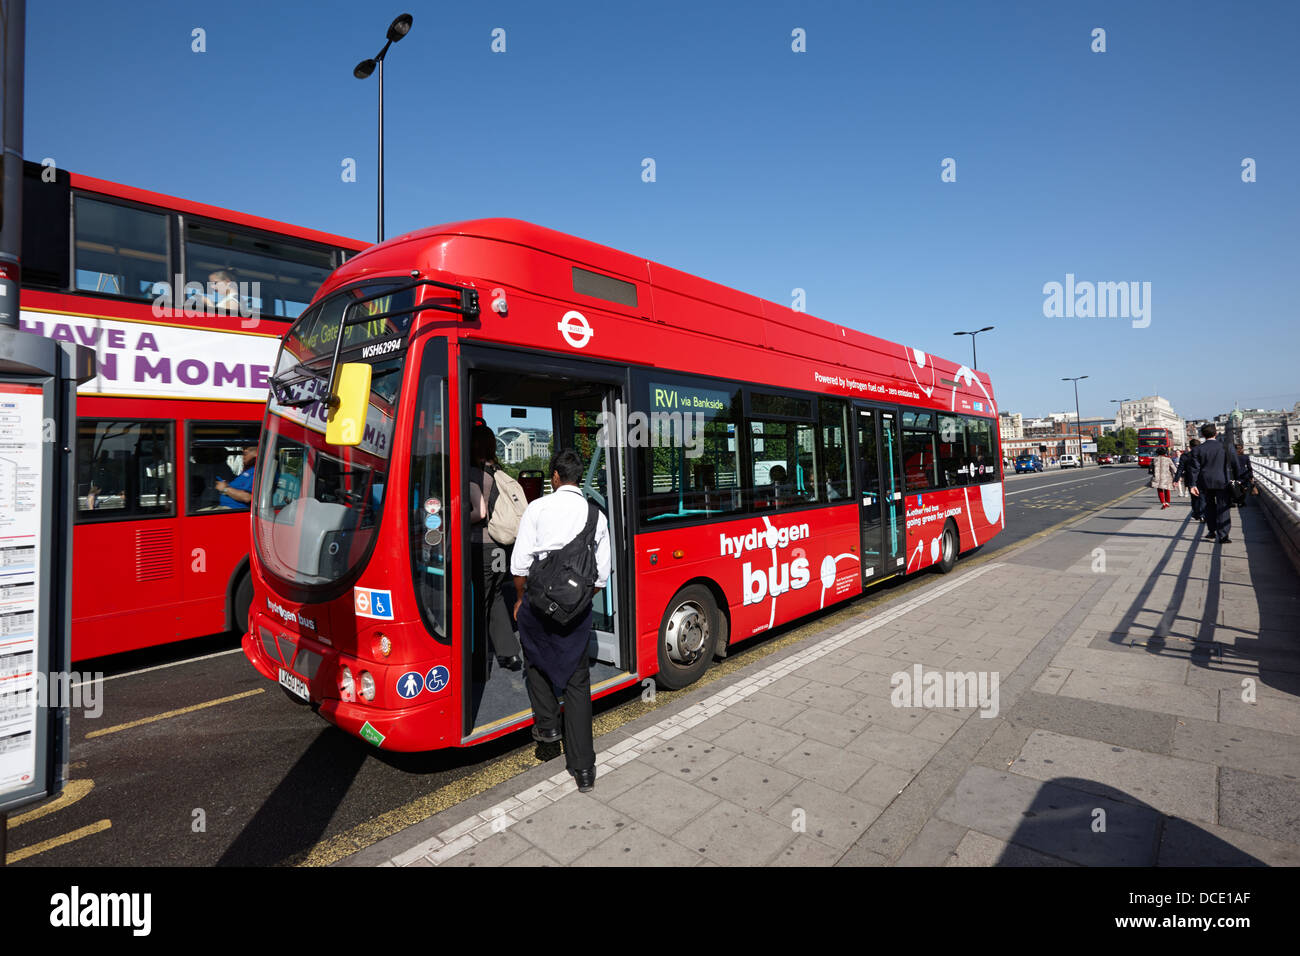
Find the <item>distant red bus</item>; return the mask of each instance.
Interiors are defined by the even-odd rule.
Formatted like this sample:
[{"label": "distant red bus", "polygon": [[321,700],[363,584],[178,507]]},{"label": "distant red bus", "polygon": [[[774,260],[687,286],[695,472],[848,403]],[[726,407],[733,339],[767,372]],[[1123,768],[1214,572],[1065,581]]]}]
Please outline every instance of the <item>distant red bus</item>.
[{"label": "distant red bus", "polygon": [[[595,697],[649,678],[674,689],[695,681],[731,645],[860,594],[867,585],[934,566],[949,570],[960,554],[990,541],[1005,526],[997,412],[988,376],[929,354],[817,319],[625,253],[515,220],[483,220],[430,228],[372,247],[338,269],[283,341],[264,427],[253,522],[255,598],[243,650],[256,668],[329,721],[385,750],[412,751],[476,744],[529,725],[532,716],[521,673],[497,668],[476,623],[466,487],[471,426],[479,416],[497,433],[498,456],[508,468],[532,469],[555,449],[575,447],[587,465],[582,489],[608,515],[614,572],[597,598],[589,656]],[[342,362],[370,364],[372,396],[359,446],[330,445],[321,398]]]},{"label": "distant red bus", "polygon": [[309,303],[323,279],[365,243],[28,163],[25,168],[21,328],[90,347],[96,351],[98,375],[78,389],[77,500],[74,536],[72,657],[81,660],[229,630],[245,631],[252,588],[248,572],[249,508],[216,490],[216,480],[235,480],[244,468],[241,448],[258,443],[270,374],[282,333]]},{"label": "distant red bus", "polygon": [[1173,449],[1173,431],[1166,428],[1153,427],[1138,429],[1137,451],[1139,466],[1150,467],[1157,455],[1157,449],[1162,447],[1169,451]]}]

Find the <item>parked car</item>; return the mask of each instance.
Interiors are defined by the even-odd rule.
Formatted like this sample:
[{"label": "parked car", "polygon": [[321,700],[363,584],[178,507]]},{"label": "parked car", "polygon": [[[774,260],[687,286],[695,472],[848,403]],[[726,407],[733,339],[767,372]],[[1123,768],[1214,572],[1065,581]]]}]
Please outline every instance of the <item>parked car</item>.
[{"label": "parked car", "polygon": [[1126,464],[1137,463],[1138,460],[1136,455],[1127,455],[1121,455],[1119,463]]},{"label": "parked car", "polygon": [[1060,457],[1060,468],[1080,467],[1080,462],[1076,456],[1067,454]]},{"label": "parked car", "polygon": [[1099,465],[1109,465],[1114,463],[1114,456],[1107,454],[1103,454],[1098,457],[1097,461]]},{"label": "parked car", "polygon": [[1015,473],[1025,473],[1042,472],[1044,468],[1042,460],[1038,455],[1019,456],[1015,461]]}]

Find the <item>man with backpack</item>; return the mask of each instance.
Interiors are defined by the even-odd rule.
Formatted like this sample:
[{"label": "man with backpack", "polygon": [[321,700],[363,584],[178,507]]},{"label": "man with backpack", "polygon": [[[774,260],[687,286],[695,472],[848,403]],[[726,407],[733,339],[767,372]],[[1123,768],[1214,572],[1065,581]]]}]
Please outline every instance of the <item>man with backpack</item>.
[{"label": "man with backpack", "polygon": [[518,644],[507,610],[505,585],[508,546],[512,544],[526,500],[514,479],[496,465],[496,442],[494,432],[484,424],[476,424],[471,431],[470,487],[472,563],[475,590],[474,631],[475,651],[484,648],[485,640],[491,643],[498,666],[517,672],[522,666]]},{"label": "man with backpack", "polygon": [[[527,661],[527,687],[535,716],[533,738],[547,744],[563,739],[567,767],[584,793],[594,788],[595,770],[588,649],[592,628],[592,598],[596,588],[604,587],[611,569],[610,544],[607,519],[578,487],[584,471],[580,457],[572,448],[558,452],[551,464],[553,494],[530,502],[520,522],[511,563],[516,589],[515,615]],[[564,695],[563,731],[558,695]]]}]

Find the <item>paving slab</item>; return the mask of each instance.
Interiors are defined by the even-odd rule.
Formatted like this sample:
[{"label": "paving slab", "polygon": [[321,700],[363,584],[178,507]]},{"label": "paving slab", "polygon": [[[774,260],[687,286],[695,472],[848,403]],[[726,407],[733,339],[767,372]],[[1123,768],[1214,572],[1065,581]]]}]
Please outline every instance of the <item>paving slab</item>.
[{"label": "paving slab", "polygon": [[1219,822],[1225,826],[1290,844],[1300,846],[1300,780],[1282,778],[1252,773],[1234,768],[1224,768],[1220,775],[1220,811]]},{"label": "paving slab", "polygon": [[750,811],[724,799],[676,834],[676,841],[705,858],[723,866],[759,866],[772,862],[785,847],[794,841],[798,834],[789,824],[783,825],[756,811]]}]

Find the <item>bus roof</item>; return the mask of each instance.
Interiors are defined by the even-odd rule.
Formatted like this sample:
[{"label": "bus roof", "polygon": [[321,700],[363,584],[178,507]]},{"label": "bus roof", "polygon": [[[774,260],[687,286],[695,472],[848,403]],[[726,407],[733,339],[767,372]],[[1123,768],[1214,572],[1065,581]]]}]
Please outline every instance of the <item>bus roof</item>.
[{"label": "bus roof", "polygon": [[368,244],[362,241],[242,212],[189,200],[80,174],[68,172],[69,182],[73,189],[114,197],[195,216],[199,216],[249,228],[357,251],[364,249]]},{"label": "bus roof", "polygon": [[[440,261],[438,257],[424,254],[445,243],[448,237],[472,237],[527,248],[649,286],[651,291],[660,290],[747,316],[761,325],[722,322],[707,331],[714,335],[749,344],[758,342],[770,348],[790,352],[812,359],[844,364],[845,346],[894,357],[898,343],[819,318],[643,258],[522,220],[507,218],[487,218],[436,225],[398,236],[360,252],[337,270],[319,291],[317,299],[367,275],[395,275],[409,272],[414,262]],[[493,275],[492,280],[527,288],[529,276]],[[665,310],[665,316],[656,319],[672,326],[672,310]],[[981,372],[970,372],[989,387],[989,376]],[[698,319],[693,319],[693,329],[700,331]]]}]

